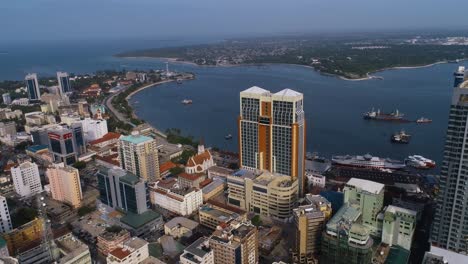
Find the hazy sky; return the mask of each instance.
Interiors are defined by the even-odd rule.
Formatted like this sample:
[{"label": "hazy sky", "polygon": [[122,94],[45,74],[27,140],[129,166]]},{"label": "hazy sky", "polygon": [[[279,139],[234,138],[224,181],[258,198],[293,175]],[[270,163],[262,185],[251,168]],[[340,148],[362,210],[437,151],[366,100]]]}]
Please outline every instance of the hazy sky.
[{"label": "hazy sky", "polygon": [[286,33],[293,32],[311,32],[333,30],[343,30],[352,31],[382,29],[427,29],[456,27],[460,29],[468,28],[467,10],[468,0],[103,0],[0,0],[0,40],[6,41],[37,40],[49,39],[54,40],[67,39],[143,38],[210,36],[219,36]]}]

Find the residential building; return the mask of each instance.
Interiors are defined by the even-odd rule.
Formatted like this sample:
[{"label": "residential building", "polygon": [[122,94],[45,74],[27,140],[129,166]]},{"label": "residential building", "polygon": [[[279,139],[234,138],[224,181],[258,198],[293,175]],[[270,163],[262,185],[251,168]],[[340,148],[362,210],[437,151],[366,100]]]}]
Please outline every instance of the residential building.
[{"label": "residential building", "polygon": [[367,227],[368,227],[372,235],[377,236],[381,236],[382,226],[378,219],[378,214],[382,211],[384,195],[384,185],[376,182],[354,178],[351,178],[346,184],[344,188],[344,203],[346,204],[357,203],[360,209],[362,216],[362,224]]},{"label": "residential building", "polygon": [[15,136],[17,132],[16,129],[16,123],[14,122],[0,122],[0,137],[13,136]]},{"label": "residential building", "polygon": [[64,105],[68,105],[69,101],[68,97],[59,95],[60,94],[50,94],[48,93],[41,96],[41,100],[44,104],[41,105],[41,111],[45,113],[56,114],[59,108],[59,106]]},{"label": "residential building", "polygon": [[15,190],[16,193],[22,197],[28,197],[39,193],[43,191],[41,183],[40,178],[39,172],[37,164],[27,161],[26,161],[18,165],[11,168],[11,173]]},{"label": "residential building", "polygon": [[29,99],[27,98],[16,98],[18,99],[14,99],[11,104],[14,105],[20,105],[25,106],[29,105]]},{"label": "residential building", "polygon": [[74,130],[60,126],[55,128],[48,130],[49,148],[55,162],[60,163],[62,162],[67,165],[71,165],[78,161],[78,148],[76,139],[74,135]]},{"label": "residential building", "polygon": [[98,182],[98,187],[100,194],[100,201],[104,204],[112,208],[118,208],[132,213],[139,214],[146,212],[149,207],[149,198],[146,181],[137,177],[131,173],[116,167],[111,169],[106,167],[100,167],[97,174]]},{"label": "residential building", "polygon": [[124,217],[120,218],[120,223],[119,221],[120,226],[130,231],[132,236],[142,236],[151,232],[155,230],[162,230],[164,224],[162,216],[158,213],[151,210],[149,210],[141,214],[127,213]]},{"label": "residential building", "polygon": [[60,95],[63,95],[67,93],[72,91],[68,73],[64,72],[57,72],[57,76],[59,87],[59,91]]},{"label": "residential building", "polygon": [[205,149],[203,144],[198,145],[198,150],[197,154],[189,158],[185,167],[185,172],[191,174],[199,173],[203,173],[205,172],[211,167],[215,165],[213,158],[209,150]]},{"label": "residential building", "polygon": [[306,205],[299,206],[298,208],[294,209],[294,218],[293,222],[295,227],[296,237],[296,242],[293,249],[293,259],[294,263],[306,264],[317,261],[317,256],[320,250],[320,245],[321,235],[325,227],[325,225],[331,216],[332,211],[331,204],[327,199],[319,195],[306,194]]},{"label": "residential building", "polygon": [[187,218],[183,217],[175,217],[169,221],[164,224],[164,231],[166,235],[169,235],[175,238],[186,237],[190,237],[194,233],[198,226],[198,222],[196,222]]},{"label": "residential building", "polygon": [[291,176],[293,181],[298,181],[299,195],[301,198],[304,194],[305,186],[305,120],[303,108],[303,95],[295,91],[289,89],[285,89],[279,92],[273,94],[266,90],[255,86],[240,92],[240,115],[238,119],[240,166],[247,169],[267,170],[274,173]]},{"label": "residential building", "polygon": [[35,219],[15,229],[10,232],[4,234],[3,237],[6,241],[10,255],[15,256],[21,249],[29,246],[42,237],[43,233],[43,228],[44,222],[42,218],[35,218]]},{"label": "residential building", "polygon": [[[24,115],[27,127],[35,126],[39,126],[47,124],[55,124],[56,122],[55,118],[53,115],[49,115],[39,111],[35,111],[37,112],[33,112],[25,113]],[[25,131],[28,132],[28,130]]]},{"label": "residential building", "polygon": [[233,263],[246,264],[255,264],[259,262],[258,243],[258,233],[257,228],[249,223],[242,222],[238,223],[231,222],[230,224],[215,230],[209,240],[209,245],[213,252],[217,264],[229,264]]},{"label": "residential building", "polygon": [[396,245],[400,246],[409,251],[411,250],[411,246],[416,225],[417,218],[417,214],[415,211],[394,206],[390,205],[384,209],[383,218],[383,223],[382,242],[390,246]]},{"label": "residential building", "polygon": [[209,240],[202,237],[197,240],[186,248],[185,247],[184,252],[180,257],[180,264],[214,264],[214,257],[213,250],[209,246]]},{"label": "residential building", "polygon": [[108,254],[107,259],[107,264],[129,264],[140,263],[149,257],[148,242],[140,238],[136,237],[132,237],[132,238],[123,243],[123,245],[115,249]]},{"label": "residential building", "polygon": [[68,166],[63,167],[56,165],[47,169],[46,174],[49,180],[49,184],[51,193],[53,199],[66,203],[70,205],[74,208],[78,208],[81,207],[83,197],[80,179],[79,171],[75,168]]},{"label": "residential building", "polygon": [[200,183],[204,181],[206,179],[206,175],[204,174],[191,174],[183,172],[178,175],[177,174],[179,187],[184,188],[190,188],[194,187],[196,188],[200,188]]},{"label": "residential building", "polygon": [[136,132],[132,132],[132,135],[121,137],[119,143],[119,155],[121,167],[148,181],[149,182],[153,182],[160,179],[158,153],[156,142],[154,139],[149,137],[140,135]]},{"label": "residential building", "polygon": [[203,198],[203,199],[205,202],[211,199],[212,198],[217,196],[223,193],[226,185],[224,181],[220,179],[216,179],[214,180],[202,188]]},{"label": "residential building", "polygon": [[0,119],[11,119],[20,118],[23,116],[23,112],[21,110],[17,110],[19,109],[13,111],[9,108],[0,108]]},{"label": "residential building", "polygon": [[89,118],[85,118],[85,119],[80,121],[83,127],[84,137],[87,143],[88,142],[93,141],[101,138],[108,133],[107,121],[105,120],[97,120]]},{"label": "residential building", "polygon": [[199,220],[200,224],[206,227],[210,228],[214,230],[220,225],[226,224],[234,220],[241,221],[246,220],[247,216],[246,212],[233,207],[223,206],[224,207],[214,205],[212,200],[211,202],[205,204],[200,207],[199,212]]},{"label": "residential building", "polygon": [[468,171],[464,165],[467,161],[467,157],[468,151],[465,147],[464,143],[468,137],[465,131],[468,124],[468,74],[462,65],[455,74],[455,85],[452,96],[445,145],[444,155],[439,178],[439,190],[436,200],[436,211],[432,227],[431,237],[431,241],[438,247],[458,252],[462,251],[466,252],[468,247],[468,198],[465,193],[468,188]]},{"label": "residential building", "polygon": [[12,230],[13,229],[13,225],[12,224],[9,210],[6,198],[4,196],[0,196],[0,233],[6,233]]},{"label": "residential building", "polygon": [[239,207],[244,210],[271,217],[279,220],[286,221],[291,217],[298,198],[298,181],[293,179],[293,177],[279,174],[273,174],[267,171],[254,172],[245,170],[240,170],[227,178],[228,192],[228,204]]},{"label": "residential building", "polygon": [[33,73],[31,74],[26,75],[25,79],[27,92],[28,94],[28,99],[32,101],[37,101],[41,99],[40,90],[37,74]]},{"label": "residential building", "polygon": [[10,105],[12,102],[11,97],[9,93],[4,93],[3,95],[2,93],[3,104],[8,105]]},{"label": "residential building", "polygon": [[101,234],[97,237],[97,248],[99,253],[105,256],[107,256],[109,252],[110,252],[117,248],[126,241],[130,239],[130,233],[126,230],[122,228],[123,229],[107,230]]},{"label": "residential building", "polygon": [[163,208],[183,216],[189,215],[197,211],[199,207],[203,202],[202,190],[197,188],[180,188],[177,186],[172,186],[168,188],[164,186],[164,182],[160,181],[150,184],[150,189],[151,203],[156,206]]}]

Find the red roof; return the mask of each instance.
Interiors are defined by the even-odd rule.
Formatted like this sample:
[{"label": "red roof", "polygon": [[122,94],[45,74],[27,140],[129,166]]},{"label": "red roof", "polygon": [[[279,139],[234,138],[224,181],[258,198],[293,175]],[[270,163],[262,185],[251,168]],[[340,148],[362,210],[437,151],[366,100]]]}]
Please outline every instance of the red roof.
[{"label": "red roof", "polygon": [[114,154],[112,155],[106,156],[102,156],[96,155],[96,159],[112,164],[118,166],[120,166],[120,163],[118,158],[118,154]]},{"label": "red roof", "polygon": [[167,162],[160,164],[159,168],[160,172],[161,173],[165,172],[177,166],[177,165],[170,161],[167,161]]},{"label": "red roof", "polygon": [[200,178],[203,175],[197,174],[190,174],[183,172],[178,175],[178,177],[181,177],[190,181],[194,181]]},{"label": "red roof", "polygon": [[203,162],[212,158],[210,152],[207,150],[206,150],[202,153],[198,154],[194,156],[189,159],[186,166],[190,167],[194,167],[194,166],[203,164]]},{"label": "red roof", "polygon": [[211,183],[212,181],[213,180],[208,178],[204,180],[205,181],[200,182],[199,187],[202,188]]},{"label": "red roof", "polygon": [[121,260],[128,256],[131,252],[128,250],[124,250],[124,249],[119,247],[119,248],[114,249],[114,250],[109,253],[110,254],[117,258]]},{"label": "red roof", "polygon": [[120,138],[121,134],[113,132],[110,132],[106,134],[101,138],[97,139],[90,142],[91,145],[99,144],[103,142],[111,140]]}]

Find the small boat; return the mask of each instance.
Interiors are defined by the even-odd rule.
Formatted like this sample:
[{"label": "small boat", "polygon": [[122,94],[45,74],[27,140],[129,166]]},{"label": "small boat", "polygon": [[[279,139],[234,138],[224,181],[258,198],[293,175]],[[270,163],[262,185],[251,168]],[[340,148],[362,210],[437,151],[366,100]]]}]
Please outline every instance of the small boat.
[{"label": "small boat", "polygon": [[418,119],[417,118],[416,123],[431,123],[432,121],[431,119],[423,117],[422,117]]},{"label": "small boat", "polygon": [[188,99],[184,99],[183,101],[182,99],[182,104],[187,105],[192,104],[192,100]]},{"label": "small boat", "polygon": [[182,79],[177,79],[177,83],[180,84],[182,83]]},{"label": "small boat", "polygon": [[436,165],[435,161],[428,159],[420,155],[412,155],[414,156],[410,156],[405,160],[406,164],[415,168],[421,169],[425,169],[434,168]]},{"label": "small boat", "polygon": [[410,142],[411,136],[412,135],[406,134],[406,132],[402,130],[402,131],[398,132],[400,133],[395,133],[395,134],[391,136],[391,142],[393,143],[404,144],[408,144]]},{"label": "small boat", "polygon": [[229,134],[225,136],[225,139],[228,140],[232,139],[233,136],[230,134]]}]

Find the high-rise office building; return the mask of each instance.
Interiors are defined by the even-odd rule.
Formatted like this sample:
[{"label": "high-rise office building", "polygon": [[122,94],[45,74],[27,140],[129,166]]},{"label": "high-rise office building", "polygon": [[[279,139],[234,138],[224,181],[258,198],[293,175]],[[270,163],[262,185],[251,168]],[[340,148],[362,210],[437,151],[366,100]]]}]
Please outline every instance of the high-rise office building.
[{"label": "high-rise office building", "polygon": [[119,141],[119,158],[121,167],[126,170],[131,172],[137,176],[146,180],[149,182],[153,182],[160,179],[158,151],[156,142],[153,138],[141,135],[136,132],[132,132],[132,135],[121,137]]},{"label": "high-rise office building", "polygon": [[27,91],[29,100],[36,101],[41,99],[40,90],[38,81],[37,74],[33,73],[34,74],[27,74],[25,78]]},{"label": "high-rise office building", "polygon": [[215,231],[209,240],[209,245],[213,251],[214,255],[214,259],[217,264],[229,264],[233,263],[244,264],[254,264],[258,263],[259,256],[258,249],[258,232],[256,227],[248,223],[234,221],[229,224],[222,226]]},{"label": "high-rise office building", "polygon": [[86,153],[86,146],[84,134],[83,124],[79,122],[75,122],[77,123],[73,123],[69,126],[72,131],[76,146],[76,150],[79,155]]},{"label": "high-rise office building", "polygon": [[9,93],[5,93],[2,95],[3,103],[3,104],[8,105],[10,105],[12,101],[11,98],[10,94]]},{"label": "high-rise office building", "polygon": [[240,115],[238,119],[240,164],[242,168],[253,169],[267,170],[271,172],[290,176],[295,180],[299,180],[299,195],[303,197],[305,185],[305,121],[303,107],[303,94],[289,89],[285,89],[279,92],[273,94],[266,90],[255,86],[240,92]]},{"label": "high-rise office building", "polygon": [[58,166],[52,167],[47,169],[46,174],[49,180],[51,193],[53,199],[64,202],[71,205],[75,208],[80,208],[83,197],[81,187],[79,171],[72,167],[67,166],[65,167]]},{"label": "high-rise office building", "polygon": [[321,236],[326,223],[331,216],[332,211],[330,202],[322,196],[307,194],[306,197],[306,204],[294,209],[294,218],[293,222],[295,227],[296,235],[296,241],[293,252],[293,262],[304,264],[313,263],[317,261],[317,254],[319,253]]},{"label": "high-rise office building", "polygon": [[0,196],[0,233],[6,233],[12,230],[13,228],[10,215],[9,209],[8,207],[6,198],[4,196]]},{"label": "high-rise office building", "polygon": [[17,166],[11,168],[11,173],[15,190],[18,195],[25,197],[31,196],[42,192],[42,187],[40,179],[40,176],[37,164],[26,161]]},{"label": "high-rise office building", "polygon": [[439,186],[440,190],[436,199],[436,211],[433,223],[431,238],[432,238],[432,243],[439,247],[450,250],[459,252],[468,250],[468,198],[466,194],[468,187],[468,170],[466,166],[468,151],[465,143],[468,139],[468,77],[463,66],[459,68],[455,75],[455,87],[453,92],[445,144],[444,155],[439,178]]},{"label": "high-rise office building", "polygon": [[84,146],[84,142],[81,124],[77,124],[74,128],[73,123],[72,128],[63,127],[59,127],[52,129],[48,131],[49,149],[53,156],[54,161],[58,163],[62,162],[67,165],[70,165],[74,163],[78,160],[78,154],[83,153]]},{"label": "high-rise office building", "polygon": [[146,181],[137,177],[131,173],[116,167],[111,169],[104,167],[100,167],[97,174],[98,180],[98,187],[100,194],[100,201],[110,207],[115,208],[119,208],[135,214],[140,214],[146,212],[149,207],[149,194]]},{"label": "high-rise office building", "polygon": [[63,95],[69,92],[71,92],[71,87],[68,73],[64,72],[57,72],[57,78],[59,86],[59,91],[60,95]]}]

